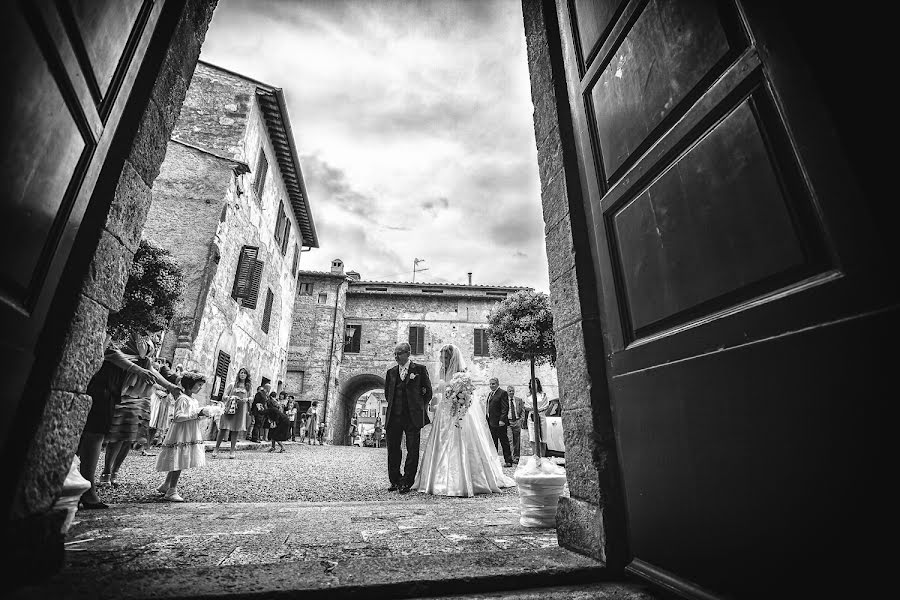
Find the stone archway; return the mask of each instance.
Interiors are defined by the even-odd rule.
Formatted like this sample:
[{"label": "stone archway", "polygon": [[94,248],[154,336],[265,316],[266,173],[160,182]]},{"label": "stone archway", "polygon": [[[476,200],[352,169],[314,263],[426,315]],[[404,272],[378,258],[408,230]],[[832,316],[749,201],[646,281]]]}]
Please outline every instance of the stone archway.
[{"label": "stone archway", "polygon": [[383,377],[375,374],[363,373],[350,378],[342,384],[338,392],[338,396],[331,419],[332,443],[336,445],[346,445],[351,416],[351,408],[362,393],[372,389],[383,389],[385,382]]}]

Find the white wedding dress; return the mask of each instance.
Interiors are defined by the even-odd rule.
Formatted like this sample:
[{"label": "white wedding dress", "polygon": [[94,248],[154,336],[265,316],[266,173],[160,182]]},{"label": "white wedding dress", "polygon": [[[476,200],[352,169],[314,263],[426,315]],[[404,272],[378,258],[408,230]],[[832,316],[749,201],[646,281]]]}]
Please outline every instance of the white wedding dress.
[{"label": "white wedding dress", "polygon": [[458,371],[464,370],[458,348],[451,345],[455,352],[453,365],[446,369],[441,369],[442,378],[435,387],[434,396],[438,400],[431,428],[412,489],[435,495],[470,497],[474,495],[499,492],[503,488],[516,486],[514,479],[503,474],[499,456],[491,441],[483,404],[477,399],[473,399],[472,403],[456,427],[456,418],[451,415],[451,402],[444,397],[445,381]]}]

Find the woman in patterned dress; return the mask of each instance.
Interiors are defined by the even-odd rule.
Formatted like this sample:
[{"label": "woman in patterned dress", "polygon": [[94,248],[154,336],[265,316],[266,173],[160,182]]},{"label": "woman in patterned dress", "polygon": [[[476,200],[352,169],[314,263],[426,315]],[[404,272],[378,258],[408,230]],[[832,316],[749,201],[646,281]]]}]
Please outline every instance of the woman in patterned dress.
[{"label": "woman in patterned dress", "polygon": [[230,446],[229,459],[234,459],[236,443],[240,434],[246,431],[248,410],[250,401],[251,379],[249,371],[242,367],[238,372],[235,382],[227,387],[223,398],[226,402],[224,412],[220,418],[219,430],[212,455],[215,459],[218,455],[218,451],[226,432],[230,432]]}]

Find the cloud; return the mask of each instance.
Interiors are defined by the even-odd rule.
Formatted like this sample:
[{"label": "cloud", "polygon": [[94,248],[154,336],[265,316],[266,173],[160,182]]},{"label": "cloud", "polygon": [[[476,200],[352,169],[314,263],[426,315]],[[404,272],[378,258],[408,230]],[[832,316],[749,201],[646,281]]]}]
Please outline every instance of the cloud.
[{"label": "cloud", "polygon": [[520,0],[219,0],[200,58],[283,89],[322,248],[303,254],[306,269],[327,271],[333,258],[343,258],[347,269],[359,271],[364,278],[411,280],[413,258],[425,258],[427,270],[416,274],[416,281],[466,283],[468,271],[478,284],[523,285],[546,291],[549,285],[546,259],[531,98]]}]

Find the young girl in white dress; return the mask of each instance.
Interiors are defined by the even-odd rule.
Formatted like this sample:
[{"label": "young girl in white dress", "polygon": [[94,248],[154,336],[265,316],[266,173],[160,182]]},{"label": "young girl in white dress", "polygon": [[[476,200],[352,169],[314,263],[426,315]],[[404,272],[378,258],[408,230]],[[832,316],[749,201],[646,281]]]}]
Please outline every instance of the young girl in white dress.
[{"label": "young girl in white dress", "polygon": [[173,422],[162,445],[156,463],[156,472],[167,472],[166,479],[157,491],[164,494],[164,499],[175,502],[184,502],[177,489],[177,485],[182,469],[205,466],[205,451],[200,418],[211,416],[207,407],[201,408],[193,395],[201,389],[206,381],[204,376],[195,372],[184,372],[181,378],[180,384],[183,390],[175,402]]},{"label": "young girl in white dress", "polygon": [[494,493],[516,485],[513,479],[504,475],[484,417],[485,411],[479,399],[473,397],[471,406],[462,414],[452,414],[452,401],[444,393],[456,373],[462,373],[467,377],[464,361],[458,347],[452,344],[441,347],[440,379],[432,396],[437,400],[432,426],[412,489],[435,495],[471,497],[476,494]]}]

